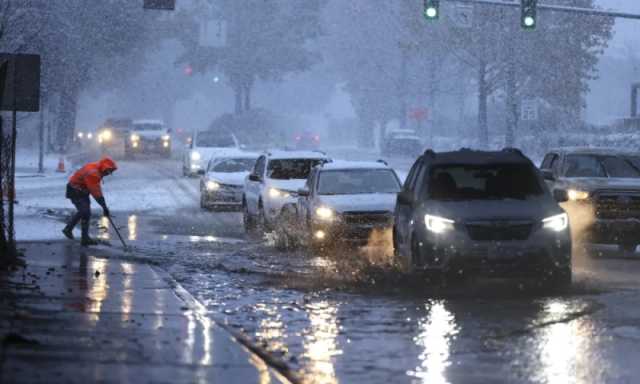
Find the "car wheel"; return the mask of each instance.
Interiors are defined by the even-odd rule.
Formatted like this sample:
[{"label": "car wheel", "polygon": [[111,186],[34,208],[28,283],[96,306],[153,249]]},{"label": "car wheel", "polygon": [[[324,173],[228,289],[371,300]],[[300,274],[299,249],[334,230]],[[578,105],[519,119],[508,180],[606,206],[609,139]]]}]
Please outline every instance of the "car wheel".
[{"label": "car wheel", "polygon": [[256,224],[255,220],[250,213],[247,205],[246,201],[243,201],[243,222],[245,230],[246,233],[250,235],[254,234],[256,229]]},{"label": "car wheel", "polygon": [[565,268],[560,268],[553,270],[551,276],[548,277],[547,280],[549,284],[552,288],[561,289],[566,288],[571,286],[572,282],[572,271],[571,267],[563,267]]},{"label": "car wheel", "polygon": [[262,201],[260,201],[259,204],[258,208],[257,227],[258,230],[260,235],[264,235],[265,233],[269,231],[269,227],[263,205]]}]

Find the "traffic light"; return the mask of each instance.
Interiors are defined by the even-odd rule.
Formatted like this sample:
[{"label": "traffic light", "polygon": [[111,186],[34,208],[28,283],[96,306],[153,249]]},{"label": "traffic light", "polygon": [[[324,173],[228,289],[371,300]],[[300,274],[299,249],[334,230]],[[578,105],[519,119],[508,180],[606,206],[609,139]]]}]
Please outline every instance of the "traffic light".
[{"label": "traffic light", "polygon": [[532,30],[536,28],[537,20],[536,15],[537,17],[537,0],[521,0],[521,27],[528,30]]},{"label": "traffic light", "polygon": [[439,5],[440,1],[438,0],[424,0],[424,15],[427,20],[435,20],[439,18]]}]

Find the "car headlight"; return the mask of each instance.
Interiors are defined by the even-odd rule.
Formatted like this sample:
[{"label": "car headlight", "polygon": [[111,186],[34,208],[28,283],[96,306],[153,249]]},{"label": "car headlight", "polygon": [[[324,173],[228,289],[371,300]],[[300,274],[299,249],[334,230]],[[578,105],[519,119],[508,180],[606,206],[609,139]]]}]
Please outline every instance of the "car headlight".
[{"label": "car headlight", "polygon": [[316,217],[322,220],[328,221],[332,221],[335,217],[335,213],[333,209],[326,207],[318,207],[315,211]]},{"label": "car headlight", "polygon": [[218,190],[220,188],[220,184],[214,181],[210,181],[212,180],[206,182],[206,186],[207,190],[212,191]]},{"label": "car headlight", "polygon": [[574,189],[568,189],[567,193],[569,200],[574,201],[585,200],[589,198],[589,194],[588,192]]},{"label": "car headlight", "polygon": [[270,188],[269,191],[269,197],[276,199],[277,198],[286,198],[290,197],[290,193],[274,188]]},{"label": "car headlight", "polygon": [[454,229],[454,221],[449,219],[444,218],[427,214],[425,217],[425,223],[427,230],[437,234],[440,234]]},{"label": "car headlight", "polygon": [[78,138],[82,139],[84,137],[84,133],[82,132],[78,132],[77,135]]},{"label": "car headlight", "polygon": [[131,140],[132,142],[136,142],[140,140],[140,136],[137,134],[132,134],[131,136]]},{"label": "car headlight", "polygon": [[92,133],[88,133],[87,136],[88,139],[92,139],[93,138],[93,134]]},{"label": "car headlight", "polygon": [[201,154],[199,152],[195,151],[194,150],[191,154],[191,160],[195,161],[199,161],[201,158]]},{"label": "car headlight", "polygon": [[102,132],[101,131],[100,137],[102,140],[103,141],[109,141],[112,139],[113,135],[111,131],[110,130],[106,130]]},{"label": "car headlight", "polygon": [[556,232],[560,232],[564,230],[568,227],[569,223],[569,219],[566,213],[561,214],[552,216],[542,220],[543,224],[543,228],[551,230]]},{"label": "car headlight", "polygon": [[170,139],[170,135],[164,135],[160,138],[164,141],[169,141]]}]

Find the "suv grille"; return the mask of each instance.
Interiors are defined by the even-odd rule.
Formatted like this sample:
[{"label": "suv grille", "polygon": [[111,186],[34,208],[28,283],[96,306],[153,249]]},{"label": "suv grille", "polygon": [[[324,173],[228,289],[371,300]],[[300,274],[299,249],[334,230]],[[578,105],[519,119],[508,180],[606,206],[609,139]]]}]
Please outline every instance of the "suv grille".
[{"label": "suv grille", "polygon": [[343,216],[345,223],[349,224],[358,225],[366,224],[383,225],[389,224],[391,222],[392,216],[390,212],[384,211],[376,211],[374,212],[345,212]]},{"label": "suv grille", "polygon": [[596,216],[603,219],[617,219],[640,218],[640,191],[602,191],[595,194]]},{"label": "suv grille", "polygon": [[470,223],[466,225],[467,230],[471,239],[475,241],[511,241],[524,240],[528,239],[531,233],[533,225],[531,222],[515,222],[494,221],[490,222],[484,222]]}]

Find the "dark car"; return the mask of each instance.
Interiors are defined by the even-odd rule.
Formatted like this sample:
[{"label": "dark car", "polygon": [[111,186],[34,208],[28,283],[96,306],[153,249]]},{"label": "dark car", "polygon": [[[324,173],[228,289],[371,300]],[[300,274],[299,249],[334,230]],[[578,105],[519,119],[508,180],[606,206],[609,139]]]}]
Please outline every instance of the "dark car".
[{"label": "dark car", "polygon": [[551,189],[567,190],[569,199],[566,206],[575,231],[579,224],[578,241],[585,243],[617,244],[621,251],[634,251],[640,243],[640,154],[627,153],[612,149],[565,148],[551,151],[545,156],[541,166],[541,170]]},{"label": "dark car", "polygon": [[382,148],[382,155],[387,156],[405,156],[413,158],[417,156],[423,151],[424,147],[421,140],[413,130],[396,130],[388,133],[385,138]]},{"label": "dark car", "polygon": [[447,276],[471,276],[478,274],[505,277],[521,275],[544,278],[553,284],[564,285],[570,284],[572,275],[571,256],[572,247],[568,217],[557,202],[566,200],[566,192],[559,190],[552,196],[540,173],[533,163],[517,149],[490,152],[463,150],[438,153],[428,150],[413,165],[397,201],[393,239],[399,264],[409,271],[424,270]]}]

